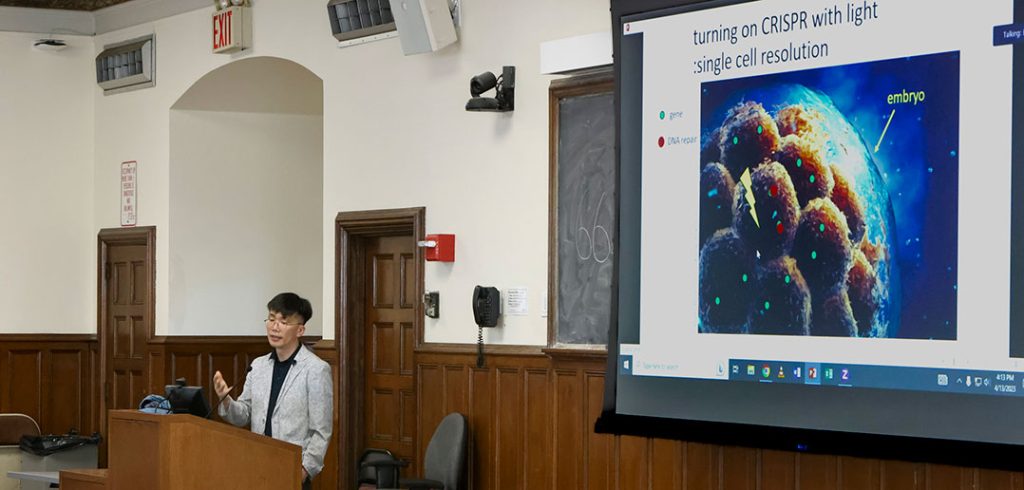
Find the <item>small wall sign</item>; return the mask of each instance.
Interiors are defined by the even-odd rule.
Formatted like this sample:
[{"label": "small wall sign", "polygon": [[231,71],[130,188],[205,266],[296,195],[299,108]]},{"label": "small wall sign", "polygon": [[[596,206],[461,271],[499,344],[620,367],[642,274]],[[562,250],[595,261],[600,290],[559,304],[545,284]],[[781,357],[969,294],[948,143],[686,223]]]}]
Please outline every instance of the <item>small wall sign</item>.
[{"label": "small wall sign", "polygon": [[127,161],[122,163],[121,168],[121,176],[120,217],[120,222],[122,227],[135,226],[137,223],[137,161]]}]

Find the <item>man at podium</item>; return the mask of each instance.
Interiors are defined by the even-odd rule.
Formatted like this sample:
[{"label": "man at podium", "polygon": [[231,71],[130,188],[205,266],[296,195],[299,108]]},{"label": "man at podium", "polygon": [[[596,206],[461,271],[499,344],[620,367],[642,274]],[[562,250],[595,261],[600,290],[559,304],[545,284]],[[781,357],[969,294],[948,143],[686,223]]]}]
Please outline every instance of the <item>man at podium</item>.
[{"label": "man at podium", "polygon": [[233,388],[228,386],[219,371],[214,374],[214,388],[220,400],[219,413],[222,418],[236,426],[250,425],[252,432],[259,433],[300,446],[302,450],[303,488],[308,490],[312,478],[322,470],[324,458],[332,431],[333,406],[332,375],[330,366],[303,346],[300,340],[305,331],[305,323],[312,317],[312,308],[309,301],[293,293],[280,293],[267,304],[268,316],[265,321],[268,340],[272,350],[269,354],[255,359],[251,364],[242,392],[236,401],[229,394]]}]

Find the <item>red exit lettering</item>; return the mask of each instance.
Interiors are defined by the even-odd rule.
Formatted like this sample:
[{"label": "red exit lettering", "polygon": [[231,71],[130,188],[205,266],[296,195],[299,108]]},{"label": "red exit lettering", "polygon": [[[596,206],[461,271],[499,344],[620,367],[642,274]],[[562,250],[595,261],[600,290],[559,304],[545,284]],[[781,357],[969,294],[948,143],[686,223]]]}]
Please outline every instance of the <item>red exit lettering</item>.
[{"label": "red exit lettering", "polygon": [[213,49],[216,50],[232,44],[231,19],[233,12],[229,10],[213,16]]}]

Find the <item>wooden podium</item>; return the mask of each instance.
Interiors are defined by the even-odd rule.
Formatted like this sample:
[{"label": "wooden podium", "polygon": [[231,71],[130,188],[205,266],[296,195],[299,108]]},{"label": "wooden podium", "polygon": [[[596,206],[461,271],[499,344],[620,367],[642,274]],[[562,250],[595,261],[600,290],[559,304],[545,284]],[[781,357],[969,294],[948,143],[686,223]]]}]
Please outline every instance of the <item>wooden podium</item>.
[{"label": "wooden podium", "polygon": [[247,430],[189,415],[157,415],[128,410],[109,411],[108,436],[108,467],[105,485],[97,481],[97,473],[89,473],[90,485],[78,485],[86,480],[80,471],[61,472],[61,488],[65,490],[80,488],[117,490],[143,488],[156,490],[227,489],[231,488],[248,489],[266,488],[299,490],[301,486],[301,447],[253,433]]}]

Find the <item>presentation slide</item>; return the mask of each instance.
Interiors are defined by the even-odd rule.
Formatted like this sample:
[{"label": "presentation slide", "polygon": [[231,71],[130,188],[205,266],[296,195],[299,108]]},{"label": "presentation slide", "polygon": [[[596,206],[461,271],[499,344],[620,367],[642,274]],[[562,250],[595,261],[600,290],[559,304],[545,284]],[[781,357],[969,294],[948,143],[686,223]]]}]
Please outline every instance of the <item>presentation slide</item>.
[{"label": "presentation slide", "polygon": [[[680,406],[673,394],[711,389],[725,400],[746,396],[730,386],[790,385],[786,396],[817,390],[924,392],[977,399],[1024,397],[1024,322],[1013,314],[1014,251],[1021,251],[1013,216],[1024,204],[1024,189],[1014,188],[1013,161],[1015,96],[1024,80],[1014,80],[1014,50],[1024,50],[1024,24],[1014,22],[1015,0],[993,0],[969,4],[946,0],[793,0],[715,3],[624,18],[621,27],[622,172],[623,194],[623,244],[623,279],[639,287],[620,293],[618,411],[630,414],[803,426],[713,404]],[[1024,443],[1024,431],[1011,435],[967,427],[960,432],[913,428],[893,429],[823,419],[811,427]],[[665,384],[670,379],[699,380],[701,385]],[[649,389],[669,390],[667,396],[643,397]],[[662,380],[648,384],[630,381],[645,378]]]}]

